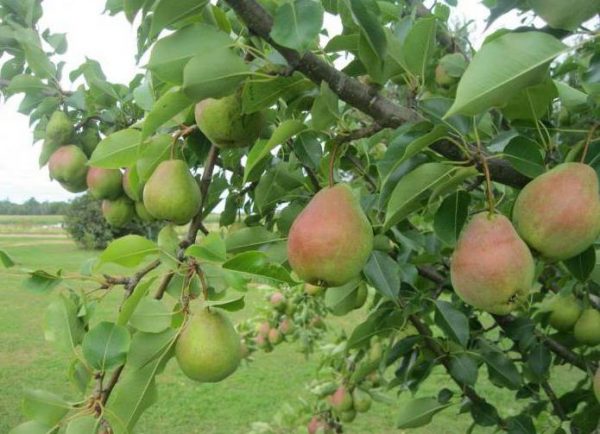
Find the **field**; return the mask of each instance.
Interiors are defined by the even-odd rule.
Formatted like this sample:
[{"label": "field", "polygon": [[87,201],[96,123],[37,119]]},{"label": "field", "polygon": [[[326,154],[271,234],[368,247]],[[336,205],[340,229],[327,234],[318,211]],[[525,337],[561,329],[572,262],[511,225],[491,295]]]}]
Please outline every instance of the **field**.
[{"label": "field", "polygon": [[[294,348],[294,344],[283,344],[269,354],[257,353],[254,362],[240,368],[234,375],[221,383],[210,385],[196,384],[186,379],[172,359],[165,372],[158,378],[159,401],[142,416],[136,432],[147,434],[228,434],[247,433],[253,421],[270,421],[272,415],[286,402],[295,403],[299,397],[310,398],[305,385],[315,376],[316,360],[307,360]],[[0,268],[0,288],[3,298],[0,308],[0,385],[0,433],[4,433],[24,419],[19,410],[23,388],[37,388],[50,390],[74,398],[74,389],[65,378],[69,359],[44,341],[42,326],[45,307],[52,296],[31,293],[20,287],[21,275]],[[62,268],[68,271],[76,271],[80,263],[98,253],[79,249],[55,226],[61,218],[17,218],[0,216],[0,247],[8,252],[22,267],[46,269],[52,271]],[[402,432],[394,428],[396,415],[403,404],[412,397],[408,391],[397,397],[394,405],[375,404],[368,413],[360,415],[344,432],[351,434],[366,433],[381,434]],[[469,427],[470,416],[458,414],[458,406],[452,406],[436,416],[430,425],[410,432],[422,434],[465,433]],[[519,409],[511,391],[495,389],[487,383],[487,372],[482,367],[478,373],[484,380],[476,386],[479,393],[500,408],[504,417],[518,413]],[[435,396],[442,387],[452,388],[453,384],[441,370],[436,370],[416,396]],[[122,295],[116,288],[98,310],[96,320],[113,318]],[[579,378],[577,373],[564,368],[552,382],[559,394]],[[246,309],[236,315],[236,319],[253,316],[257,305],[263,302],[263,293],[248,293]],[[332,326],[350,329],[360,321],[360,315],[356,315],[332,320]],[[473,432],[489,432],[481,427]]]}]

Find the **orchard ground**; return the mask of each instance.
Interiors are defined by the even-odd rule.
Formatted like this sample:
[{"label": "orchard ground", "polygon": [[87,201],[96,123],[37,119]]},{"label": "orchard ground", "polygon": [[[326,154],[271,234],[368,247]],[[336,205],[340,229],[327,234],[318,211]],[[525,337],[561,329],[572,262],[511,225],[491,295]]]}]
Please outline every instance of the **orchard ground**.
[{"label": "orchard ground", "polygon": [[[268,421],[284,403],[296,404],[299,397],[313,399],[305,386],[316,374],[318,360],[316,355],[306,360],[293,344],[283,343],[270,353],[258,352],[254,354],[254,361],[241,367],[233,376],[218,384],[197,384],[184,377],[173,358],[158,380],[160,401],[143,414],[136,430],[139,434],[168,434],[231,434],[248,432],[253,421]],[[41,388],[62,394],[67,398],[76,396],[74,388],[65,377],[70,360],[43,339],[44,310],[52,294],[36,294],[21,288],[22,276],[14,275],[14,271],[0,270],[0,292],[2,296],[0,313],[0,432],[6,432],[25,418],[20,414],[23,388]],[[61,231],[61,216],[0,216],[0,248],[5,250],[24,268],[37,268],[55,271],[62,268],[66,271],[77,271],[77,266],[98,252],[81,250]],[[405,391],[390,405],[375,403],[368,413],[358,415],[357,419],[345,427],[345,434],[367,433],[382,434],[403,432],[394,428],[396,416],[403,403],[411,398],[411,392]],[[409,432],[438,434],[467,432],[471,419],[468,414],[458,415],[459,407],[453,406],[436,415],[430,425]],[[518,414],[519,410],[513,391],[495,388],[488,382],[486,369],[482,367],[478,372],[483,381],[477,383],[477,391],[501,410],[504,416]],[[434,396],[441,387],[456,388],[439,366],[417,392],[416,397]],[[559,397],[582,377],[576,369],[558,367],[551,380]],[[94,322],[112,319],[123,296],[118,287],[107,295],[107,302],[100,304]],[[247,293],[245,309],[234,314],[235,321],[256,316],[260,305],[264,303],[264,292],[251,290]],[[351,330],[365,316],[355,313],[342,318],[330,317],[328,323],[335,329]],[[479,427],[473,432],[487,432]],[[126,271],[113,269],[114,274]]]}]

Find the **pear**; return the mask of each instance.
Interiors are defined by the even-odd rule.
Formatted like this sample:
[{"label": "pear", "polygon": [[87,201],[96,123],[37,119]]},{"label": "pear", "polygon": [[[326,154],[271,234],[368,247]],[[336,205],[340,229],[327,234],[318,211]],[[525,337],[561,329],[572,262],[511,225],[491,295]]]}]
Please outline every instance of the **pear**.
[{"label": "pear", "polygon": [[149,213],[143,203],[144,202],[135,202],[134,207],[135,205],[135,212],[139,219],[145,222],[150,222],[154,221],[154,220],[153,216]]},{"label": "pear", "polygon": [[117,227],[121,227],[127,224],[134,217],[134,205],[132,201],[124,195],[114,200],[110,200],[106,199],[102,201],[102,212],[105,219],[110,225]]},{"label": "pear", "polygon": [[188,378],[201,382],[218,382],[232,374],[238,367],[242,358],[240,338],[229,319],[221,312],[213,308],[203,308],[191,317],[178,338],[175,348],[175,355],[180,368]]},{"label": "pear", "polygon": [[278,327],[280,332],[284,335],[288,335],[292,333],[294,329],[294,324],[292,320],[288,318],[284,318],[280,323]]},{"label": "pear", "polygon": [[475,307],[494,314],[507,314],[525,300],[533,284],[535,275],[535,264],[527,245],[521,240],[508,219],[502,215],[483,212],[474,216],[461,233],[451,260],[451,280],[456,293],[467,303]]},{"label": "pear", "polygon": [[373,230],[358,201],[353,194],[349,186],[345,184],[338,185],[320,190],[297,217],[291,226],[288,237],[288,259],[292,268],[300,278],[309,283],[321,286],[342,286],[357,276],[362,270],[373,247]]},{"label": "pear", "polygon": [[282,342],[283,338],[283,337],[282,333],[277,329],[273,328],[269,331],[268,335],[268,339],[270,344],[272,345],[276,345]]},{"label": "pear", "polygon": [[46,126],[46,132],[45,139],[50,142],[60,145],[68,144],[73,135],[74,129],[70,119],[64,112],[59,111],[55,111],[51,116]]},{"label": "pear", "polygon": [[367,299],[368,295],[368,290],[366,284],[363,283],[365,282],[361,282],[357,288],[356,297],[354,308],[354,309],[358,309],[362,307],[365,303]]},{"label": "pear", "polygon": [[576,298],[572,295],[559,295],[554,296],[549,302],[547,308],[550,312],[548,319],[549,324],[558,331],[568,331],[572,329],[582,312],[582,308]]},{"label": "pear", "polygon": [[361,412],[365,412],[369,410],[371,406],[372,401],[371,397],[369,393],[358,388],[355,388],[352,394],[353,398],[353,406],[356,411]]},{"label": "pear", "polygon": [[592,346],[600,344],[600,312],[599,312],[593,308],[586,308],[583,312],[575,324],[574,329],[574,337],[579,342],[586,345]]},{"label": "pear", "polygon": [[49,160],[49,169],[50,177],[56,180],[67,190],[71,192],[80,192],[86,190],[86,177],[88,169],[87,165],[87,158],[80,148],[74,145],[60,146],[52,155]]},{"label": "pear", "polygon": [[307,428],[308,434],[328,434],[333,433],[333,431],[327,422],[323,420],[317,416],[313,416],[309,422]]},{"label": "pear", "polygon": [[596,371],[593,381],[593,387],[595,395],[599,403],[600,403],[600,366]]},{"label": "pear", "polygon": [[347,390],[345,386],[341,385],[336,390],[333,394],[329,396],[329,402],[333,409],[339,413],[352,410],[353,408],[353,398],[351,393]]},{"label": "pear", "polygon": [[285,310],[287,306],[287,301],[284,295],[280,292],[276,292],[271,295],[269,300],[271,304],[276,310],[281,311],[285,311]]},{"label": "pear", "polygon": [[80,145],[85,154],[89,157],[92,155],[97,145],[100,141],[100,136],[97,129],[94,127],[87,127],[79,137]]},{"label": "pear", "polygon": [[351,408],[350,410],[339,412],[339,417],[341,422],[346,423],[351,423],[356,417],[356,410],[355,410]]},{"label": "pear", "polygon": [[264,118],[262,112],[257,112],[249,114],[242,114],[242,105],[241,98],[235,94],[218,99],[211,98],[200,101],[195,108],[195,117],[197,125],[204,135],[214,144],[222,148],[233,148],[249,146],[253,144],[259,136],[264,125]]},{"label": "pear", "polygon": [[88,171],[86,180],[89,191],[92,196],[97,199],[114,199],[120,196],[122,192],[122,176],[120,170],[116,169],[108,169],[95,167],[91,167]]},{"label": "pear", "polygon": [[563,260],[575,256],[588,248],[600,234],[600,205],[598,175],[590,166],[580,163],[563,163],[536,178],[524,187],[515,201],[513,212],[513,221],[520,236],[532,247],[549,259]]},{"label": "pear", "polygon": [[144,187],[143,194],[143,202],[148,212],[156,219],[169,221],[179,225],[188,223],[199,210],[200,202],[200,189],[195,179],[190,173],[186,163],[181,160],[168,160],[160,163],[150,177]]},{"label": "pear", "polygon": [[47,164],[51,156],[61,145],[58,143],[53,142],[46,139],[43,143],[41,152],[38,161],[40,168]]}]

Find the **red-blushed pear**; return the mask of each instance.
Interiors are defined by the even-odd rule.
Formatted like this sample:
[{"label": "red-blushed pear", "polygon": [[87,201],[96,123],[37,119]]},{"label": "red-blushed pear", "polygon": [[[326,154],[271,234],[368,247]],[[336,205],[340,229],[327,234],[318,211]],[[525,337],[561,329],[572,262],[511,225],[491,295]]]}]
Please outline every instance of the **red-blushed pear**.
[{"label": "red-blushed pear", "polygon": [[582,313],[582,309],[576,298],[572,295],[564,295],[558,294],[551,298],[546,308],[550,313],[548,319],[549,324],[558,331],[570,331],[574,326]]},{"label": "red-blushed pear", "polygon": [[196,381],[203,382],[219,382],[233,373],[239,366],[242,356],[240,337],[229,319],[220,311],[213,308],[203,308],[191,316],[177,340],[175,348],[175,354],[179,366],[186,376]]},{"label": "red-blushed pear", "polygon": [[222,148],[233,148],[249,146],[253,144],[259,136],[264,126],[264,118],[262,112],[256,112],[249,114],[242,114],[242,103],[239,95],[235,94],[218,99],[211,98],[200,101],[195,108],[195,119],[199,128],[206,137],[214,144]]},{"label": "red-blushed pear", "polygon": [[340,385],[333,394],[329,396],[329,402],[332,407],[335,411],[339,413],[352,410],[353,408],[353,400],[352,395],[348,389],[344,385]]},{"label": "red-blushed pear", "polygon": [[288,259],[292,268],[299,277],[308,283],[323,286],[341,286],[357,276],[362,270],[373,247],[373,230],[357,199],[348,185],[339,183],[338,185],[320,190],[297,217],[291,226],[288,237]]},{"label": "red-blushed pear", "polygon": [[156,219],[169,221],[179,225],[187,224],[199,210],[200,202],[200,190],[196,181],[189,171],[187,164],[181,160],[168,160],[160,163],[145,184],[143,192],[143,202],[148,212]]},{"label": "red-blushed pear", "polygon": [[294,324],[292,320],[288,318],[283,318],[279,324],[278,328],[280,332],[284,335],[288,335],[294,331]]},{"label": "red-blushed pear", "polygon": [[277,329],[273,328],[269,330],[268,337],[269,343],[272,345],[276,345],[282,342],[283,338],[283,336],[281,332]]},{"label": "red-blushed pear", "polygon": [[451,260],[451,279],[453,287],[462,300],[475,307],[494,314],[507,314],[525,300],[534,282],[535,266],[533,258],[526,244],[521,240],[508,219],[502,215],[483,212],[474,216],[461,233]]},{"label": "red-blushed pear", "polygon": [[285,296],[280,292],[276,292],[271,295],[269,300],[272,305],[275,309],[280,311],[284,311],[287,305],[287,302]]},{"label": "red-blushed pear", "polygon": [[329,434],[334,432],[328,424],[318,416],[313,416],[309,422],[307,428],[308,434]]},{"label": "red-blushed pear", "polygon": [[110,200],[106,199],[102,201],[102,212],[105,219],[108,223],[116,227],[121,227],[130,222],[134,215],[134,204],[130,199],[125,196],[122,196],[114,200]]},{"label": "red-blushed pear", "polygon": [[593,381],[593,387],[596,398],[600,404],[600,366],[596,371]]},{"label": "red-blushed pear", "polygon": [[49,160],[49,173],[51,178],[56,180],[67,190],[71,192],[78,192],[85,191],[87,187],[86,181],[86,177],[88,169],[87,164],[87,158],[81,149],[74,145],[60,146],[51,156]]},{"label": "red-blushed pear", "polygon": [[594,346],[600,344],[600,312],[593,308],[586,308],[583,312],[575,324],[573,331],[574,336],[577,341],[585,345]]},{"label": "red-blushed pear", "polygon": [[89,192],[95,199],[114,199],[118,197],[122,194],[122,176],[120,170],[116,169],[109,169],[94,167],[90,167],[88,170],[86,179]]},{"label": "red-blushed pear", "polygon": [[524,187],[515,201],[513,212],[513,221],[520,236],[531,246],[547,258],[561,260],[575,256],[588,248],[600,236],[600,204],[598,176],[590,166],[580,163],[563,163],[536,178]]}]

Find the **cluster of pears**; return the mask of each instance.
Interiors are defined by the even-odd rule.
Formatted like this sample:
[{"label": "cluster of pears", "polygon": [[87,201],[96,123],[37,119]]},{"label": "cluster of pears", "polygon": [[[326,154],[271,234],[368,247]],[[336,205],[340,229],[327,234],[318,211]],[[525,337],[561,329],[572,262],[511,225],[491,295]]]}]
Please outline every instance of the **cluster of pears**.
[{"label": "cluster of pears", "polygon": [[499,214],[482,213],[475,215],[462,231],[452,257],[451,278],[455,291],[466,303],[494,314],[507,314],[526,299],[534,283],[535,273],[535,264],[528,245],[538,251],[543,257],[553,260],[563,260],[577,255],[591,246],[600,233],[600,206],[598,174],[587,165],[579,163],[563,163],[536,178],[523,188],[516,200],[513,212],[513,222]]},{"label": "cluster of pears", "polygon": [[558,331],[565,332],[573,331],[573,335],[578,342],[582,344],[591,346],[600,344],[600,312],[592,307],[583,309],[578,299],[571,294],[557,294],[547,301],[544,310],[548,312],[548,323]]},{"label": "cluster of pears", "polygon": [[243,352],[241,340],[232,323],[219,309],[203,307],[189,318],[177,340],[175,347],[175,356],[180,368],[186,376],[195,381],[212,383],[221,381],[232,374],[238,367],[243,357]]},{"label": "cluster of pears", "polygon": [[288,237],[288,260],[295,273],[305,282],[319,286],[332,287],[344,285],[360,274],[373,248],[373,230],[357,199],[348,184],[337,184],[337,185],[320,190],[296,218],[291,226]]},{"label": "cluster of pears", "polygon": [[268,299],[270,305],[273,309],[273,314],[270,320],[264,320],[257,325],[254,340],[256,347],[266,352],[270,352],[277,345],[284,341],[285,337],[290,335],[294,332],[295,326],[293,319],[293,315],[296,308],[294,301],[288,299],[283,293],[276,291],[271,294]]}]

